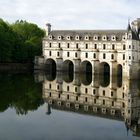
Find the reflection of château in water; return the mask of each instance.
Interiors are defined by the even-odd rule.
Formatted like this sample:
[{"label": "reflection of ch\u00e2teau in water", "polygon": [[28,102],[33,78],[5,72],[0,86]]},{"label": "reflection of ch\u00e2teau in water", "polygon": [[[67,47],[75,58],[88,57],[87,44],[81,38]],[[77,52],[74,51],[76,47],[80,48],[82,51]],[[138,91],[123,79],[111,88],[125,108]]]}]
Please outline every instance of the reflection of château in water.
[{"label": "reflection of ch\u00e2teau in water", "polygon": [[[120,78],[109,79],[109,77],[103,77],[87,75],[86,74],[81,75],[77,74],[71,75],[67,73],[68,74],[57,73],[57,75],[55,78],[54,74],[48,74],[44,77],[43,88],[43,97],[47,104],[47,113],[50,114],[51,112],[51,107],[54,108],[62,110],[67,110],[82,113],[90,114],[102,117],[119,120],[123,120],[126,124],[127,130],[130,129],[133,131],[133,135],[140,135],[140,127],[139,129],[140,121],[140,92],[138,88],[138,84],[137,81],[128,81],[123,80]],[[40,77],[41,79],[41,74]]]}]

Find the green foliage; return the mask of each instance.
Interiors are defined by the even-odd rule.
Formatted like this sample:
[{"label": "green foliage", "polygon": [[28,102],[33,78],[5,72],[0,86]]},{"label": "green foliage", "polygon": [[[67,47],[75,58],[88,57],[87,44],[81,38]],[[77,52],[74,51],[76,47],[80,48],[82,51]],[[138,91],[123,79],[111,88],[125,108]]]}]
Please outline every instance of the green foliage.
[{"label": "green foliage", "polygon": [[14,24],[10,24],[5,22],[1,19],[0,20],[0,62],[31,62],[34,60],[34,56],[37,55],[41,55],[42,37],[43,39],[44,34],[45,34],[43,30],[38,27],[37,25],[21,20],[16,21]]}]

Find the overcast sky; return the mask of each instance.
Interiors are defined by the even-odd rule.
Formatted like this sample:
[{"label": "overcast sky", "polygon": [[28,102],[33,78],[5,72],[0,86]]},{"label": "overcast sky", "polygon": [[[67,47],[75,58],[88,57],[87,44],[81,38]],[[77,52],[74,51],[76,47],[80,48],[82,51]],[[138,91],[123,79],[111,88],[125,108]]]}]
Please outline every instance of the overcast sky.
[{"label": "overcast sky", "polygon": [[140,17],[140,0],[0,0],[0,18],[2,18],[10,23],[15,21],[18,19],[22,19],[36,24],[40,27],[45,28],[45,24],[48,22],[52,24],[52,28],[55,29],[113,29],[111,28],[118,29],[123,29],[127,27],[128,19],[129,17],[131,22],[133,20],[136,18]]}]

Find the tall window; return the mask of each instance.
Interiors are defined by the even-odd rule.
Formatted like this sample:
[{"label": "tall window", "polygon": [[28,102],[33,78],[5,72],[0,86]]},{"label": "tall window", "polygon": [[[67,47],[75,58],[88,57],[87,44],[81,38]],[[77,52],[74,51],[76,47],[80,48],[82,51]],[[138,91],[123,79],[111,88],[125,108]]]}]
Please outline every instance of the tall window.
[{"label": "tall window", "polygon": [[89,92],[88,91],[87,87],[86,89],[85,87],[85,93]]},{"label": "tall window", "polygon": [[95,95],[96,94],[96,90],[94,88],[93,90],[93,94]]},{"label": "tall window", "polygon": [[85,57],[88,58],[88,53],[85,53]]},{"label": "tall window", "polygon": [[77,57],[77,53],[75,53],[75,57]]},{"label": "tall window", "polygon": [[70,45],[70,44],[68,42],[67,47],[68,49]]},{"label": "tall window", "polygon": [[125,54],[123,54],[123,60],[125,60]]},{"label": "tall window", "polygon": [[51,56],[51,51],[49,51],[49,55]]},{"label": "tall window", "polygon": [[52,45],[50,42],[49,45],[50,49]]},{"label": "tall window", "polygon": [[103,49],[106,49],[106,44],[103,44]]},{"label": "tall window", "polygon": [[86,44],[86,49],[88,49],[88,44]]},{"label": "tall window", "polygon": [[69,91],[69,86],[67,86],[67,91]]},{"label": "tall window", "polygon": [[61,46],[60,42],[58,45],[59,49]]},{"label": "tall window", "polygon": [[57,52],[57,56],[59,56],[59,52]]},{"label": "tall window", "polygon": [[111,59],[114,59],[114,55],[112,53],[111,55]]},{"label": "tall window", "polygon": [[124,43],[123,48],[124,51],[126,49],[126,45]]},{"label": "tall window", "polygon": [[87,102],[87,97],[85,97],[85,102]]},{"label": "tall window", "polygon": [[112,44],[112,50],[116,49],[115,48],[115,44]]},{"label": "tall window", "polygon": [[97,44],[94,44],[94,48],[97,49]]},{"label": "tall window", "polygon": [[69,57],[69,52],[67,52],[67,57]]},{"label": "tall window", "polygon": [[77,42],[76,45],[77,50],[79,45]]},{"label": "tall window", "polygon": [[103,59],[107,58],[106,57],[106,54],[104,52],[103,54]]},{"label": "tall window", "polygon": [[103,90],[103,96],[105,96],[105,90]]},{"label": "tall window", "polygon": [[94,58],[96,58],[96,54],[94,52],[93,57]]}]

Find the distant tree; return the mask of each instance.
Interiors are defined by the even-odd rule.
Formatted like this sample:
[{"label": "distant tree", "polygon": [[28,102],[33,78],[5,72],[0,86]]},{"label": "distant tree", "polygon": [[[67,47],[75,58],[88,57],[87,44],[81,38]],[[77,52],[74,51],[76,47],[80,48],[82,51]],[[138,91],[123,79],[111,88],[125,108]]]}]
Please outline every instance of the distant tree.
[{"label": "distant tree", "polygon": [[44,30],[40,29],[37,25],[30,23],[27,22],[22,20],[18,20],[14,23],[10,25],[10,24],[0,19],[0,62],[33,62],[35,55],[41,55],[42,45],[42,39],[44,36]]}]

